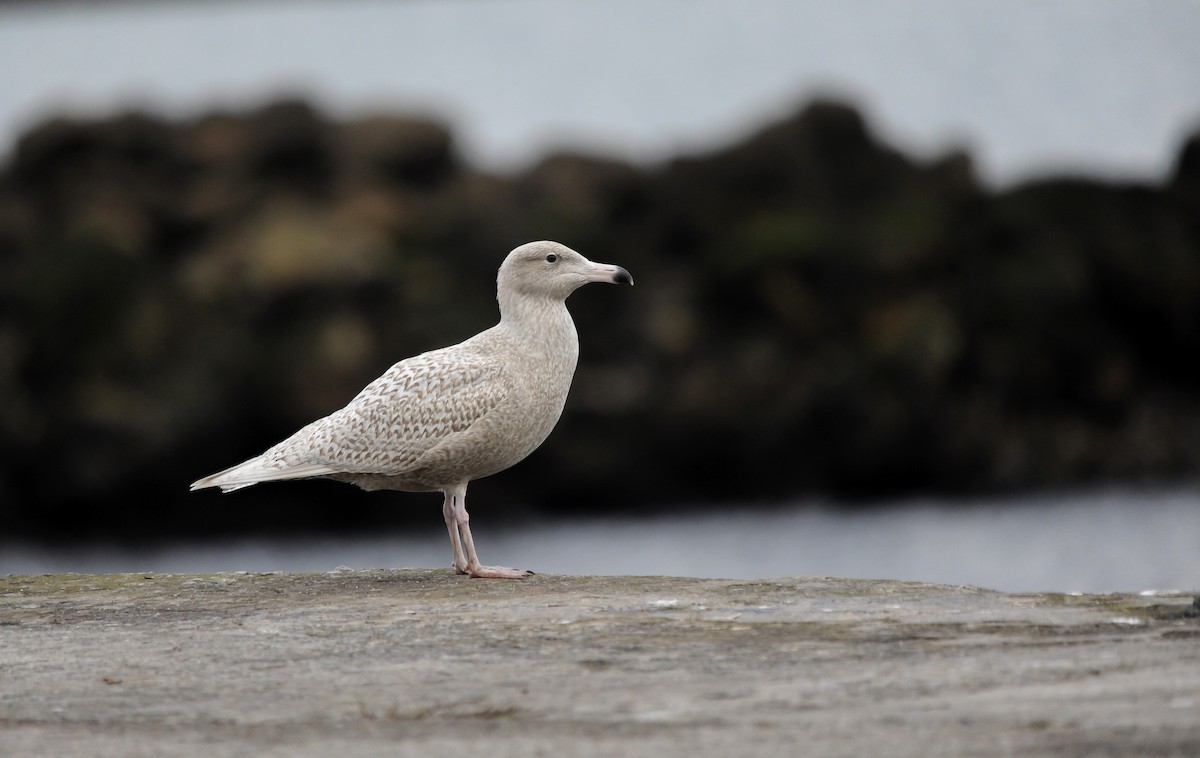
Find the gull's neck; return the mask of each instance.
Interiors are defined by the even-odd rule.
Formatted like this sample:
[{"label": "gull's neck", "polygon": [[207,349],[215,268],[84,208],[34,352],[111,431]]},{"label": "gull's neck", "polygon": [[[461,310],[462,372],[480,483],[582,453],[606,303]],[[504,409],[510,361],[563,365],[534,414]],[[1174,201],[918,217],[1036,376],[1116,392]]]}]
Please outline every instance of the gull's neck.
[{"label": "gull's neck", "polygon": [[574,323],[563,299],[555,297],[522,297],[502,292],[499,298],[501,317],[499,327],[510,334],[518,343],[530,351],[567,361],[573,369],[578,353],[578,338]]}]

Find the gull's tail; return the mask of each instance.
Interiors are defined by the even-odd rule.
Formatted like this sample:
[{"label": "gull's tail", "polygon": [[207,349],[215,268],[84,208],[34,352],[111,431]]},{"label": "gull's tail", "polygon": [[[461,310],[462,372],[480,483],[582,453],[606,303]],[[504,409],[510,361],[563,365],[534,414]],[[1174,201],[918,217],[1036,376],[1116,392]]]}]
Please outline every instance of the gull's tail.
[{"label": "gull's tail", "polygon": [[219,487],[223,492],[227,493],[263,482],[313,478],[338,472],[326,464],[306,464],[284,468],[269,465],[262,456],[258,456],[224,470],[202,478],[192,483],[190,487],[191,491],[212,487]]}]

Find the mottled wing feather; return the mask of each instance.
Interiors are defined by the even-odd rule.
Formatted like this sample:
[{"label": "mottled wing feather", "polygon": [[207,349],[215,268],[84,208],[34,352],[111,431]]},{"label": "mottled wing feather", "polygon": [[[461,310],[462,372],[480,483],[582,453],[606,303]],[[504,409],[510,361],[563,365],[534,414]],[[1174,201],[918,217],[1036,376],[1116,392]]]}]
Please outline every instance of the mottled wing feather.
[{"label": "mottled wing feather", "polygon": [[398,362],[359,393],[346,407],[305,427],[262,455],[268,465],[282,469],[319,464],[341,472],[401,475],[409,471],[416,460],[450,434],[465,431],[507,397],[509,387],[502,362],[493,356],[472,350],[467,343],[423,354]]}]

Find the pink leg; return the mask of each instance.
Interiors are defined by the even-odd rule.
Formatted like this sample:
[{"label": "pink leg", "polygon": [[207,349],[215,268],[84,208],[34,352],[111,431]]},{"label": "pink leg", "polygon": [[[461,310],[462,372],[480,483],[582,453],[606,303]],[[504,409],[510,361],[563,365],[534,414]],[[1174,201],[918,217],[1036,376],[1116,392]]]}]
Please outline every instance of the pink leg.
[{"label": "pink leg", "polygon": [[466,483],[449,488],[445,493],[444,513],[451,536],[452,548],[455,552],[455,566],[457,573],[464,573],[473,578],[503,578],[516,579],[525,578],[533,573],[525,570],[495,566],[484,566],[479,561],[469,525],[469,515],[465,507]]},{"label": "pink leg", "polygon": [[448,530],[452,551],[452,564],[458,574],[468,574],[468,562],[464,553],[457,523],[455,519],[453,501],[450,491],[445,491],[443,510],[444,519]]}]

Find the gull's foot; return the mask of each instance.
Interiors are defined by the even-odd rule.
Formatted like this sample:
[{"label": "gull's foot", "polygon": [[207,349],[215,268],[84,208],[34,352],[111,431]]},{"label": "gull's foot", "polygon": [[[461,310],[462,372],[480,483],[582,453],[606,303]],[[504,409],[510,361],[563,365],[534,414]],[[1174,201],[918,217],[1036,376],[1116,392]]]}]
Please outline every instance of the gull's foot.
[{"label": "gull's foot", "polygon": [[526,570],[495,566],[486,566],[480,565],[471,569],[467,572],[471,578],[488,578],[521,579],[533,575],[533,572]]}]

